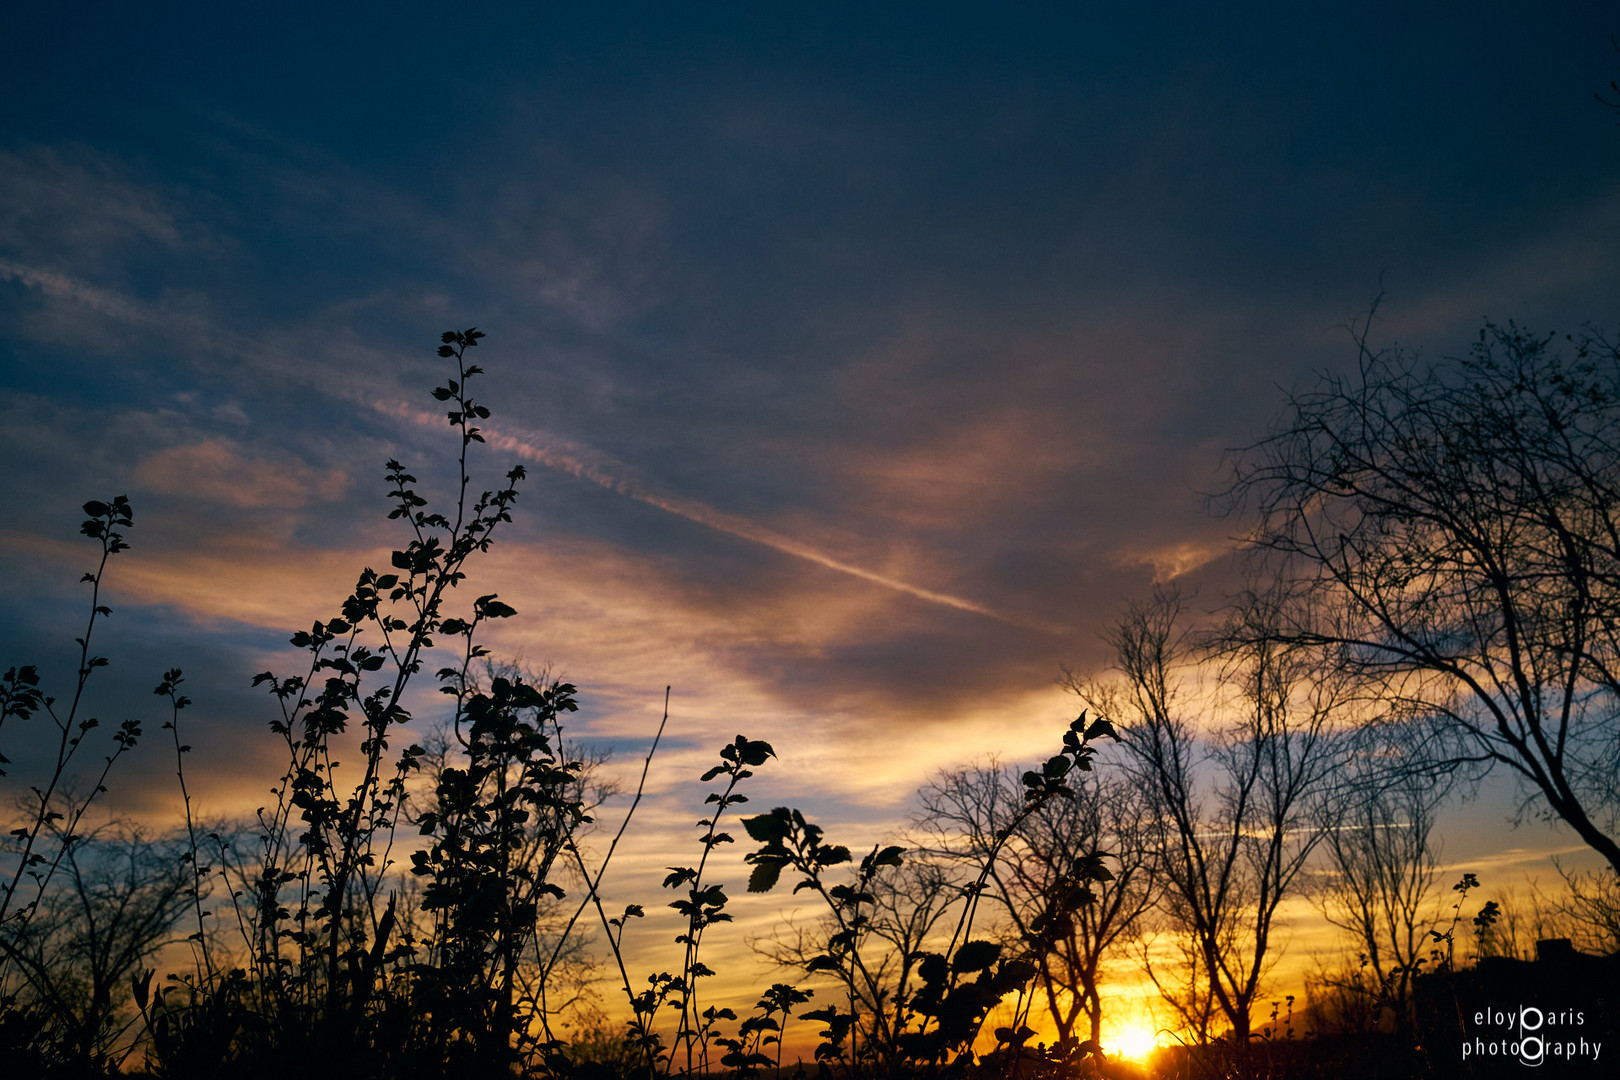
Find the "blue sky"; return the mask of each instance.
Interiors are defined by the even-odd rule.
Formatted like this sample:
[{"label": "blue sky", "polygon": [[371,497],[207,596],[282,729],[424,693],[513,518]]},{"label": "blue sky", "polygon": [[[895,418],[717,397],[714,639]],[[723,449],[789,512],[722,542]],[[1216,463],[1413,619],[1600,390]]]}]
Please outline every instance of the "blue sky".
[{"label": "blue sky", "polygon": [[[1613,324],[1620,273],[1620,116],[1593,99],[1620,70],[1606,5],[1571,3],[1409,10],[1410,5],[897,5],[884,7],[487,5],[471,16],[440,6],[9,5],[0,16],[0,450],[4,461],[5,659],[66,679],[88,545],[74,539],[83,500],[128,491],[136,509],[135,549],[115,563],[102,709],[140,713],[161,670],[180,663],[191,677],[205,796],[227,809],[265,772],[267,705],[246,686],[252,672],[287,665],[286,632],[330,612],[362,565],[387,561],[381,463],[394,455],[439,480],[450,442],[428,422],[440,330],[479,325],[496,441],[482,466],[493,480],[520,456],[532,470],[515,524],[481,578],[523,613],[495,644],[581,684],[583,730],[612,741],[645,737],[672,683],[674,748],[655,784],[676,785],[738,731],[774,740],[785,757],[778,798],[811,801],[873,834],[897,822],[926,771],[990,752],[1017,759],[1043,749],[1070,708],[1054,677],[1102,663],[1098,632],[1123,601],[1173,577],[1217,607],[1238,522],[1211,517],[1200,494],[1220,486],[1224,450],[1254,441],[1314,371],[1354,364],[1346,325],[1386,290],[1373,338],[1443,355],[1462,352],[1487,317],[1549,330]],[[114,794],[135,812],[175,809],[156,757]]]}]

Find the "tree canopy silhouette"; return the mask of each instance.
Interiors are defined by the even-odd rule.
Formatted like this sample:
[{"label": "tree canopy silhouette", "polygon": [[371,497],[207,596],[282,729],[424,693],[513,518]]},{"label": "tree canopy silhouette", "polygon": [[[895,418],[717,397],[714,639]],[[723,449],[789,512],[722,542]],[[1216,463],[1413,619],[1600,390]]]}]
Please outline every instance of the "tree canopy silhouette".
[{"label": "tree canopy silhouette", "polygon": [[1620,872],[1620,478],[1620,349],[1595,332],[1561,339],[1488,323],[1467,357],[1424,366],[1400,350],[1371,351],[1362,326],[1359,370],[1353,379],[1325,376],[1312,391],[1295,397],[1280,428],[1237,458],[1231,505],[1259,511],[1249,539],[1261,559],[1274,560],[1297,604],[1281,608],[1289,616],[1256,632],[1285,645],[1324,651],[1376,698],[1386,729],[1403,735],[1400,762],[1507,768],[1523,782],[1535,808],[1564,822]]}]

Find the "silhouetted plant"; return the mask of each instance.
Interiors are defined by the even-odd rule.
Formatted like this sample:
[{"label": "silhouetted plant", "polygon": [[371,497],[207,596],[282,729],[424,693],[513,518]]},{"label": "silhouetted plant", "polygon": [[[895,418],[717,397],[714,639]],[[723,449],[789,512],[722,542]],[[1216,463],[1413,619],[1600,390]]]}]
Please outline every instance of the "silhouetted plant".
[{"label": "silhouetted plant", "polygon": [[[490,411],[471,397],[467,385],[482,372],[465,355],[484,335],[471,330],[445,333],[439,355],[456,363],[456,375],[434,390],[459,438],[459,481],[451,512],[434,512],[398,460],[386,464],[391,513],[409,529],[408,543],[392,553],[390,574],[365,568],[337,616],[292,635],[291,644],[309,654],[305,675],[256,677],[278,700],[282,715],[271,724],[288,751],[274,806],[258,811],[261,855],[240,888],[254,900],[241,915],[247,966],[222,972],[203,942],[196,976],[160,991],[152,1003],[155,1069],[180,1075],[243,1063],[263,1072],[312,1053],[405,1075],[466,1066],[504,1071],[543,1051],[538,1002],[522,991],[517,967],[534,934],[539,902],[562,891],[548,877],[586,815],[577,791],[581,763],[564,759],[557,716],[576,707],[572,685],[533,686],[519,677],[497,677],[481,690],[469,672],[489,651],[475,640],[481,625],[516,613],[493,594],[478,597],[465,617],[448,613],[449,598],[510,516],[524,470],[516,466],[501,489],[473,496],[467,455]],[[403,701],[432,650],[450,645],[459,659],[437,672],[441,690],[454,699],[452,725],[463,759],[438,771],[428,806],[414,821],[428,845],[410,856],[422,925],[406,921],[393,853],[410,785],[425,751],[415,743],[390,756],[395,729],[413,718]],[[340,774],[337,755],[357,748],[359,767]]]},{"label": "silhouetted plant", "polygon": [[[63,705],[42,690],[36,665],[9,668],[0,679],[0,732],[43,715],[55,731],[55,753],[49,776],[30,786],[22,801],[22,818],[8,833],[0,849],[0,1050],[17,1067],[89,1069],[107,1065],[98,1037],[112,1022],[110,988],[97,984],[84,1011],[60,1000],[54,988],[59,978],[32,949],[30,928],[63,864],[74,866],[86,812],[101,793],[114,764],[135,746],[142,732],[138,720],[122,720],[98,775],[83,796],[70,793],[67,786],[86,739],[102,722],[85,716],[85,694],[93,673],[109,661],[91,651],[97,621],[113,613],[100,599],[110,557],[128,548],[124,532],[132,527],[132,508],[126,496],[85,502],[81,533],[101,545],[98,567],[80,579],[91,586],[90,614],[83,635],[75,639],[79,655],[70,699]],[[0,777],[11,762],[0,752]]]},{"label": "silhouetted plant", "polygon": [[[1250,638],[1233,643],[1230,629],[1210,638],[1184,629],[1182,596],[1173,588],[1156,590],[1150,603],[1132,603],[1104,636],[1113,648],[1117,682],[1070,679],[1070,687],[1086,701],[1120,719],[1124,771],[1149,800],[1158,874],[1164,889],[1158,911],[1175,960],[1167,965],[1147,941],[1139,953],[1146,973],[1184,1027],[1198,1042],[1208,1042],[1223,1021],[1237,1043],[1247,1045],[1272,948],[1274,923],[1284,899],[1303,890],[1306,867],[1324,832],[1310,812],[1343,771],[1345,745],[1339,717],[1352,699],[1344,676],[1306,652],[1281,648],[1258,633],[1282,617],[1303,618],[1305,604],[1282,611],[1272,595],[1253,594],[1228,616]],[[1195,665],[1218,663],[1218,687],[1232,707],[1217,713],[1218,696],[1204,698],[1202,719],[1184,694],[1182,678]]]},{"label": "silhouetted plant", "polygon": [[[1464,874],[1460,880],[1452,886],[1452,891],[1458,895],[1453,905],[1453,916],[1450,922],[1443,930],[1437,927],[1427,931],[1434,948],[1430,951],[1430,959],[1436,970],[1450,972],[1455,969],[1456,928],[1462,921],[1462,909],[1469,893],[1480,886],[1477,876],[1472,872]],[[1494,913],[1486,924],[1494,923]],[[1493,901],[1491,907],[1496,907]]]},{"label": "silhouetted plant", "polygon": [[[622,937],[629,919],[645,915],[641,905],[628,905],[621,916],[609,920],[595,893],[602,876],[585,874],[621,973],[625,993],[632,1012],[630,1023],[633,1039],[642,1052],[644,1068],[651,1074],[662,1061],[667,1075],[674,1071],[674,1054],[683,1052],[685,1075],[710,1068],[709,1047],[717,1038],[719,1021],[737,1019],[730,1008],[713,1006],[698,1010],[697,980],[715,974],[699,957],[704,932],[711,924],[731,921],[723,885],[705,885],[704,877],[710,855],[718,845],[735,842],[733,837],[718,828],[726,810],[749,800],[735,788],[775,753],[769,743],[740,736],[720,749],[720,763],[705,771],[700,781],[708,783],[724,775],[727,784],[722,791],[709,793],[704,805],[714,807],[710,816],[700,820],[702,854],[696,867],[671,866],[662,883],[665,888],[686,890],[686,896],[669,904],[686,919],[686,927],[674,940],[683,947],[683,961],[679,973],[660,972],[647,978],[647,989],[635,993],[623,964]],[[656,1026],[657,1015],[667,1003],[680,1011],[673,1043],[667,1050]]]},{"label": "silhouetted plant", "polygon": [[735,842],[733,836],[718,829],[721,818],[729,808],[747,801],[747,797],[735,791],[739,783],[753,775],[751,767],[759,767],[776,754],[770,744],[738,735],[733,743],[720,749],[721,762],[705,772],[701,779],[705,784],[723,775],[727,781],[723,791],[707,795],[704,804],[714,806],[712,815],[697,822],[705,831],[701,844],[703,851],[697,867],[672,867],[663,882],[664,888],[688,887],[687,896],[669,905],[687,919],[687,930],[675,940],[685,947],[682,978],[681,1017],[673,1049],[685,1049],[687,1073],[694,1071],[694,1050],[701,1068],[708,1071],[708,1047],[717,1019],[737,1019],[730,1009],[706,1009],[700,1014],[696,1010],[698,979],[715,974],[698,959],[704,929],[714,923],[731,921],[732,916],[723,910],[728,900],[721,885],[704,886],[703,880],[709,857],[719,844]]},{"label": "silhouetted plant", "polygon": [[[814,994],[814,990],[803,990],[784,983],[774,983],[761,997],[755,1007],[760,1015],[747,1017],[742,1023],[735,1038],[719,1038],[715,1041],[729,1051],[721,1058],[721,1064],[733,1069],[739,1077],[757,1076],[761,1068],[773,1066],[779,1075],[781,1068],[782,1032],[793,1007],[808,1002]],[[774,1044],[777,1049],[774,1059],[763,1051]],[[774,1018],[781,1015],[781,1022]]]},{"label": "silhouetted plant", "polygon": [[[1076,797],[1066,778],[1074,771],[1091,771],[1097,737],[1115,738],[1112,726],[1105,718],[1089,721],[1083,712],[1064,733],[1062,750],[1021,777],[1025,805],[997,835],[977,878],[962,889],[962,907],[952,934],[942,951],[920,950],[913,954],[919,981],[892,1018],[879,1003],[869,1018],[871,1036],[864,1045],[855,1041],[860,1000],[883,1001],[881,981],[861,953],[871,926],[872,884],[882,868],[901,865],[904,848],[878,845],[860,861],[850,882],[831,882],[828,871],[853,860],[848,848],[823,842],[823,831],[797,811],[783,806],[744,821],[750,836],[763,846],[745,857],[754,867],[749,891],[770,891],[787,869],[801,876],[793,891],[810,890],[823,899],[835,930],[827,939],[825,952],[806,959],[806,973],[831,972],[844,984],[847,1012],[830,1005],[801,1015],[824,1024],[815,1058],[824,1064],[841,1061],[850,1074],[966,1068],[989,1011],[1010,994],[1023,993],[1039,971],[1032,957],[1050,946],[1076,908],[1092,900],[1085,882],[1111,879],[1099,851],[1076,863],[1070,888],[1055,891],[1018,946],[1009,953],[1001,942],[971,936],[979,905],[995,863],[1021,824],[1050,799]],[[1006,1060],[1047,1061],[1047,1051],[1025,1046],[1032,1031],[1021,1027],[997,1029],[998,1052]]]}]

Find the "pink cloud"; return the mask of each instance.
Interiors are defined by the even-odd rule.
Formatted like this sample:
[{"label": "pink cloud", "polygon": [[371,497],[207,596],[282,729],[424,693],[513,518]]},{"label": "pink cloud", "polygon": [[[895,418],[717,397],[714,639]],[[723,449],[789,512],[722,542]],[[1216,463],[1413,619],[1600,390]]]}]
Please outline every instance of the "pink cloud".
[{"label": "pink cloud", "polygon": [[336,500],[346,491],[348,479],[339,469],[315,469],[289,457],[251,458],[234,442],[224,438],[211,438],[198,443],[158,451],[144,458],[135,469],[134,481],[146,490],[182,493],[192,499],[217,502],[240,508],[294,509],[311,503]]}]

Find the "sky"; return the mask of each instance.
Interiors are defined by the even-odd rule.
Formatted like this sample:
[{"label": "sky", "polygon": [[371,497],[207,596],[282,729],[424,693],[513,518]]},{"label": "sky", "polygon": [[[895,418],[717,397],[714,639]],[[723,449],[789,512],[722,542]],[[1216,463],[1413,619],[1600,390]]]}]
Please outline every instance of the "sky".
[{"label": "sky", "polygon": [[[1613,326],[1620,273],[1620,114],[1594,99],[1620,71],[1608,5],[1151,5],[481,5],[210,6],[7,5],[0,15],[0,530],[0,664],[35,663],[57,694],[71,674],[93,547],[77,535],[81,502],[127,492],[135,509],[134,547],[113,562],[93,709],[160,723],[150,688],[169,666],[186,670],[193,792],[216,814],[250,810],[273,779],[272,704],[248,679],[296,664],[287,634],[333,613],[363,565],[382,566],[401,535],[386,518],[382,463],[393,456],[442,493],[455,446],[428,391],[444,376],[438,333],[478,326],[489,439],[473,468],[492,487],[514,462],[528,467],[515,519],[467,585],[519,609],[490,639],[497,651],[576,682],[585,705],[573,727],[633,775],[671,687],[670,720],[637,843],[660,860],[702,802],[691,781],[738,732],[774,743],[764,799],[812,808],[854,845],[899,829],[929,774],[979,757],[1043,757],[1077,707],[1055,679],[1107,662],[1099,633],[1125,602],[1173,580],[1212,611],[1233,582],[1235,521],[1209,511],[1235,449],[1255,442],[1318,372],[1354,369],[1350,328],[1383,293],[1370,338],[1440,357],[1462,353],[1488,318],[1547,331]],[[1569,837],[1533,826],[1509,833],[1512,791],[1493,789],[1449,816],[1448,851],[1539,868]],[[108,797],[117,811],[163,821],[179,811],[170,765],[151,739]],[[40,744],[7,742],[18,771],[40,766]]]}]

